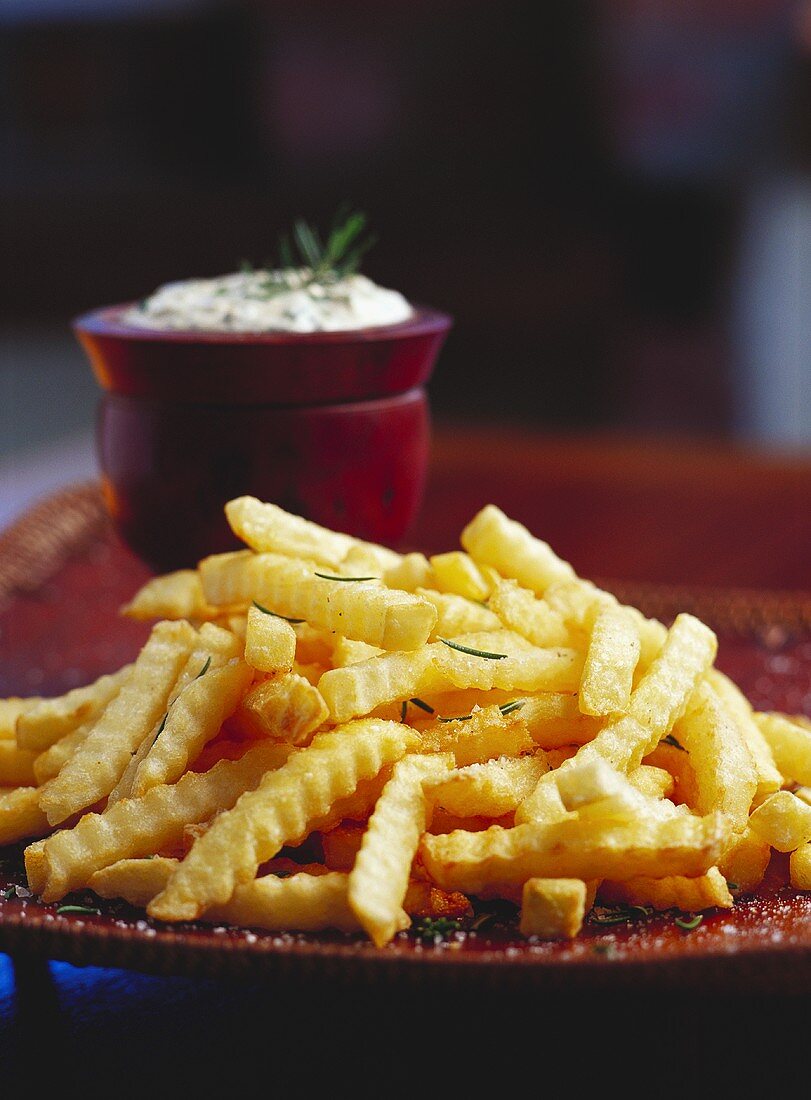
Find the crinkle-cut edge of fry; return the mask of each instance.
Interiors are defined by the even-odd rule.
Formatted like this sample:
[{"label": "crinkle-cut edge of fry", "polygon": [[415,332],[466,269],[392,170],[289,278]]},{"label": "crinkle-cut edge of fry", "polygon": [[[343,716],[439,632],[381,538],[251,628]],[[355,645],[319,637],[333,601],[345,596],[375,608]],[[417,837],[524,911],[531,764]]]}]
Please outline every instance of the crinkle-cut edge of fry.
[{"label": "crinkle-cut edge of fry", "polygon": [[348,889],[349,904],[364,929],[377,946],[383,946],[411,923],[403,907],[411,872],[411,868],[430,809],[424,788],[448,774],[452,766],[451,754],[425,756],[410,755],[395,763],[391,778],[384,788],[371,816],[349,878]]},{"label": "crinkle-cut edge of fry", "polygon": [[[88,887],[104,899],[120,898],[133,905],[144,908],[163,887],[177,864],[178,860],[168,857],[157,856],[120,860],[94,873]],[[422,918],[428,917],[457,919],[472,914],[472,909],[468,897],[459,893],[448,893],[430,883],[412,879],[409,883],[404,902],[404,908],[411,917]],[[299,875],[324,877],[329,874],[333,888],[330,893],[347,895],[348,873],[313,864],[297,865],[288,860],[289,865],[284,868],[285,879]],[[229,902],[222,908],[203,915],[201,919],[234,923],[234,918],[244,916],[244,911],[240,913]],[[238,889],[243,897],[258,894],[257,902],[261,902],[262,883],[269,877],[276,877],[274,871]],[[344,899],[342,927],[350,931],[360,931],[361,926]],[[323,912],[323,901],[321,897],[313,896],[312,930],[319,919],[317,907]],[[280,928],[267,930],[293,930]]]},{"label": "crinkle-cut edge of fry", "polygon": [[156,784],[176,782],[203,748],[219,731],[224,721],[231,716],[252,679],[251,669],[243,662],[233,661],[222,667],[214,669],[188,684],[171,705],[164,727],[141,761],[134,775],[130,797],[138,798]]},{"label": "crinkle-cut edge of fry", "polygon": [[194,845],[165,888],[150,906],[150,915],[166,920],[194,919],[201,912],[228,899],[237,885],[250,879],[260,864],[275,856],[284,845],[300,843],[340,798],[352,793],[361,779],[377,774],[382,767],[401,758],[413,742],[413,732],[399,724],[363,718],[332,731],[319,734],[310,745],[292,754],[284,766],[262,781],[257,789],[243,795],[232,809],[220,815],[207,832]]},{"label": "crinkle-cut edge of fry", "polygon": [[114,672],[101,676],[92,683],[73,689],[61,696],[41,699],[35,704],[23,709],[16,722],[16,741],[19,747],[41,752],[46,750],[80,726],[96,719],[119,692],[133,670],[131,663]]},{"label": "crinkle-cut edge of fry", "polygon": [[597,717],[628,710],[633,686],[633,678],[640,654],[640,638],[634,620],[621,606],[601,608],[596,617],[588,644],[578,698],[581,711]]},{"label": "crinkle-cut edge of fry", "polygon": [[[237,760],[222,759],[205,773],[187,772],[177,783],[152,787],[142,798],[122,800],[103,813],[85,813],[73,828],[57,830],[44,841],[47,877],[42,889],[37,891],[45,902],[57,900],[71,890],[85,885],[89,875],[103,863],[115,861],[126,856],[146,855],[180,839],[188,826],[228,810],[246,790],[254,789],[268,772],[281,766],[290,756],[290,746],[260,742],[250,748]],[[41,860],[36,850],[32,855],[34,873],[39,874]]]},{"label": "crinkle-cut edge of fry", "polygon": [[114,789],[129,759],[159,720],[178,676],[193,647],[196,635],[188,623],[163,621],[154,626],[121,690],[104,710],[88,734],[51,783],[40,794],[40,805],[52,825],[56,826],[74,814],[94,805]]},{"label": "crinkle-cut edge of fry", "polygon": [[680,909],[686,912],[694,912],[714,908],[733,908],[734,901],[725,878],[717,867],[712,867],[703,875],[693,877],[679,876],[664,876],[660,878],[640,876],[621,882],[603,881],[599,891],[600,901],[606,903],[650,906],[657,910]]},{"label": "crinkle-cut edge of fry", "polygon": [[615,878],[624,879],[658,872],[696,877],[717,863],[730,833],[722,815],[712,814],[702,818],[681,817],[657,822],[633,820],[579,820],[574,816],[548,824],[521,824],[509,830],[495,826],[480,833],[456,832],[440,836],[424,835],[420,847],[420,859],[430,878],[444,888],[475,894],[483,885],[517,885],[531,877]]}]

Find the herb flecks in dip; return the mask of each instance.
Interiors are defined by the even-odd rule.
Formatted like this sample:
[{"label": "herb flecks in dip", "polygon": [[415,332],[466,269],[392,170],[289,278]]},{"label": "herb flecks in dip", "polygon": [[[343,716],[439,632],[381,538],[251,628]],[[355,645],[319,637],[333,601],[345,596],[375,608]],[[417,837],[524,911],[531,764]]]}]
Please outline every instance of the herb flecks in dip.
[{"label": "herb flecks in dip", "polygon": [[380,287],[358,272],[361,258],[373,242],[361,236],[366,218],[358,212],[335,222],[324,243],[314,228],[303,221],[296,221],[290,238],[284,236],[279,243],[280,265],[256,270],[249,267],[239,272],[210,279],[192,279],[166,284],[126,314],[125,320],[134,326],[158,329],[234,332],[294,332],[343,331],[395,324],[408,320],[414,312],[401,293]]},{"label": "herb flecks in dip", "polygon": [[404,297],[396,291],[381,288],[365,276],[356,274],[333,282],[303,282],[307,274],[287,269],[234,274],[208,279],[192,279],[165,285],[126,315],[126,322],[142,327],[178,330],[202,330],[236,332],[260,332],[281,331],[305,333],[321,331],[351,330],[397,323],[410,319],[413,311]]}]

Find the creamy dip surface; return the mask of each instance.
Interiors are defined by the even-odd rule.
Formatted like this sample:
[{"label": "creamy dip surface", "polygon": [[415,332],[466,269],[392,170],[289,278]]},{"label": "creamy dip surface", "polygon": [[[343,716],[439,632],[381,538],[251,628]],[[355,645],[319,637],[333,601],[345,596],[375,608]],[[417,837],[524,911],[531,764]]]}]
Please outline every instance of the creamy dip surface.
[{"label": "creamy dip surface", "polygon": [[406,299],[398,292],[380,287],[363,275],[355,274],[334,281],[312,282],[310,271],[285,269],[242,272],[209,279],[192,279],[166,284],[137,306],[127,311],[124,318],[128,324],[144,328],[169,330],[201,330],[221,332],[311,332],[352,330],[400,323],[412,317],[413,311]]}]

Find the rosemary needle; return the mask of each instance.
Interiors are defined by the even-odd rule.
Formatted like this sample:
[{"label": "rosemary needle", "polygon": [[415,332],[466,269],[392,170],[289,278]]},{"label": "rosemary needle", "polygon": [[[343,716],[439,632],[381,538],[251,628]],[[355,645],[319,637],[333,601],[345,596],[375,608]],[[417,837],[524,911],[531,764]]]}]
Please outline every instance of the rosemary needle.
[{"label": "rosemary needle", "polygon": [[477,649],[454,642],[444,638],[439,638],[440,642],[453,649],[466,654],[490,660],[500,660],[508,658],[508,654],[502,653],[496,653]]}]

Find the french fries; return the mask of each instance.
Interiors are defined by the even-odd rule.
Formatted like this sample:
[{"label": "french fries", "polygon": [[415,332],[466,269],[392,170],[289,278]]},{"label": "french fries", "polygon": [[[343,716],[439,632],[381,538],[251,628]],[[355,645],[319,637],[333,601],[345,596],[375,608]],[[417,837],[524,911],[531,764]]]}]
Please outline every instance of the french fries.
[{"label": "french fries", "polygon": [[[0,845],[24,840],[29,887],[50,903],[79,888],[127,900],[163,922],[200,919],[265,929],[336,930],[366,934],[379,949],[408,930],[414,919],[466,921],[478,899],[505,898],[521,906],[519,932],[534,938],[576,938],[593,904],[696,911],[728,908],[762,881],[773,850],[789,854],[789,880],[798,891],[811,889],[811,728],[802,716],[756,713],[734,683],[714,668],[716,638],[693,615],[681,614],[668,629],[583,579],[545,543],[490,504],[461,533],[462,548],[435,555],[402,554],[315,525],[250,496],[228,504],[226,516],[249,549],[205,558],[197,568],[154,578],[121,610],[130,617],[159,620],[134,663],[60,697],[0,700]],[[299,864],[294,848],[305,842],[311,861]]]}]

